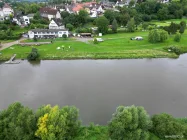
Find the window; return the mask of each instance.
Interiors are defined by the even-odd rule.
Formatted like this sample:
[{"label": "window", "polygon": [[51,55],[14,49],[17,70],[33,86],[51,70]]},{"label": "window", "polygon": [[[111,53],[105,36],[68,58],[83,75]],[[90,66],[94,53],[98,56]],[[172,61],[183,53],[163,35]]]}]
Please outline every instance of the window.
[{"label": "window", "polygon": [[60,34],[62,34],[61,30],[59,33]]}]

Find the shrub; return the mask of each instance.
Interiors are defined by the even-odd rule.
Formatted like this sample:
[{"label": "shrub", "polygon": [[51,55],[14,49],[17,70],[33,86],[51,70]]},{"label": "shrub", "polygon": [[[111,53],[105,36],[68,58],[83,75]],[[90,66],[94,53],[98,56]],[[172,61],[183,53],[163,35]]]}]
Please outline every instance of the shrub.
[{"label": "shrub", "polygon": [[94,38],[93,42],[94,44],[98,44],[98,42],[96,38]]},{"label": "shrub", "polygon": [[175,43],[176,42],[180,42],[181,37],[180,33],[177,33],[174,38]]},{"label": "shrub", "polygon": [[65,41],[67,39],[67,35],[65,34],[62,35],[62,36]]},{"label": "shrub", "polygon": [[38,51],[36,48],[32,48],[32,49],[31,53],[27,56],[27,59],[30,61],[36,60],[39,56]]},{"label": "shrub", "polygon": [[111,139],[123,140],[125,138],[128,140],[135,140],[133,139],[140,140],[145,140],[149,138],[148,128],[149,130],[151,126],[151,121],[149,116],[143,107],[139,107],[131,106],[129,107],[119,106],[113,116],[110,122],[109,123],[109,134]]},{"label": "shrub", "polygon": [[171,52],[173,52],[177,54],[177,55],[181,54],[181,50],[177,47],[173,46],[165,48]]},{"label": "shrub", "polygon": [[38,40],[35,35],[33,39],[35,43],[36,42],[38,41]]}]

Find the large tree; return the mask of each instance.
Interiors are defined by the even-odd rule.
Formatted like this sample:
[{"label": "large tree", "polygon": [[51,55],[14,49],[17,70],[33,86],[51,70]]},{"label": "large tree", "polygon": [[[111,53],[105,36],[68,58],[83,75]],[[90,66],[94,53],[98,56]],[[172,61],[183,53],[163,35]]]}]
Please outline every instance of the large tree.
[{"label": "large tree", "polygon": [[98,28],[98,32],[105,34],[108,32],[108,28],[109,22],[106,17],[102,16],[103,17],[100,17],[96,20],[96,24]]},{"label": "large tree", "polygon": [[0,112],[0,140],[31,140],[35,139],[34,134],[36,130],[36,118],[32,110],[28,108],[23,106],[19,103],[18,104],[17,102],[10,105],[7,110],[2,110],[4,111]]},{"label": "large tree", "polygon": [[170,115],[164,113],[162,114],[154,115],[152,118],[153,125],[152,130],[152,132],[161,138],[167,138],[164,136],[179,136],[180,139],[185,136],[186,128],[184,124],[180,122]]},{"label": "large tree", "polygon": [[109,123],[109,134],[111,139],[122,140],[147,140],[149,136],[148,130],[150,129],[151,125],[151,121],[149,116],[143,107],[128,106],[130,107],[119,106],[113,116],[110,122]]},{"label": "large tree", "polygon": [[80,122],[78,119],[78,110],[74,107],[69,107],[67,106],[61,109],[57,106],[52,107],[49,105],[41,107],[37,110],[36,115],[38,119],[38,128],[35,134],[37,134],[35,135],[43,140],[57,140],[70,139],[74,137],[77,133],[78,130],[80,126]]}]

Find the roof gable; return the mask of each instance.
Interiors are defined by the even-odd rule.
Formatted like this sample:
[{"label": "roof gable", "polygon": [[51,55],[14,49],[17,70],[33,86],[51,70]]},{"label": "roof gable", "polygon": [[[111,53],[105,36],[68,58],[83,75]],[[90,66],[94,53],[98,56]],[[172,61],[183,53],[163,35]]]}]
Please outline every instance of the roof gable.
[{"label": "roof gable", "polygon": [[57,14],[57,10],[55,9],[50,8],[46,7],[42,7],[44,8],[40,8],[40,13],[51,15],[56,15]]}]

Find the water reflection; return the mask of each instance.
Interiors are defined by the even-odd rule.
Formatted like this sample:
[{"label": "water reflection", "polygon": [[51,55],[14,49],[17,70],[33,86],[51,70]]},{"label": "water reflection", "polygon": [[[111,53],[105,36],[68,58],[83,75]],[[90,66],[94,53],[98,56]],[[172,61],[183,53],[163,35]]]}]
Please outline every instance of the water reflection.
[{"label": "water reflection", "polygon": [[38,61],[27,61],[33,66],[40,66],[41,62],[41,60],[36,60]]}]

